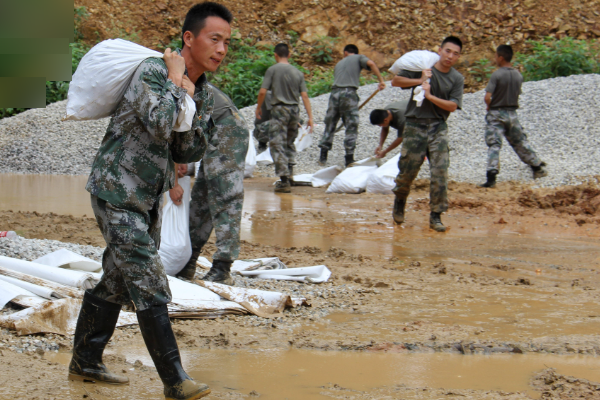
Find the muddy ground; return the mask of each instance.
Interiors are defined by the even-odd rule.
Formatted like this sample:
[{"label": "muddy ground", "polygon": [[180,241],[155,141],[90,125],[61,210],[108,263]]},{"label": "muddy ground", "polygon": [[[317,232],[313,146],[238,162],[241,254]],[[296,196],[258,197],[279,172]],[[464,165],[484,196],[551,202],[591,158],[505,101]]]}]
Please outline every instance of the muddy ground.
[{"label": "muddy ground", "polygon": [[[600,355],[600,279],[599,237],[600,233],[600,190],[596,184],[555,189],[532,189],[526,184],[502,183],[495,189],[482,190],[473,185],[453,183],[450,187],[450,210],[442,219],[449,229],[445,235],[428,230],[428,182],[417,182],[409,200],[406,224],[394,227],[391,218],[392,196],[366,194],[354,195],[329,195],[322,189],[296,187],[291,195],[282,195],[280,206],[246,211],[244,218],[256,240],[243,242],[240,258],[278,256],[290,267],[324,264],[334,273],[329,282],[321,285],[287,284],[286,288],[309,298],[313,308],[289,311],[270,320],[249,316],[227,317],[214,320],[175,320],[174,329],[183,352],[198,349],[261,350],[270,349],[306,349],[381,352],[448,352],[468,354],[537,353]],[[154,371],[145,367],[135,367],[114,356],[109,361],[130,372],[138,383],[124,389],[67,383],[65,364],[49,364],[40,355],[30,356],[2,350],[0,367],[12,394],[21,393],[27,398],[60,398],[55,389],[47,390],[47,382],[58,381],[75,398],[126,398],[141,385],[147,390],[161,387]],[[99,246],[104,244],[92,218],[21,212],[0,211],[0,225],[30,238],[47,238]],[[380,387],[366,393],[333,385],[322,388],[321,395],[330,398],[438,398],[513,399],[529,398],[527,394],[405,387]],[[532,381],[544,398],[595,398],[600,386],[548,372]],[[119,329],[108,347],[114,355],[143,343],[137,327]],[[272,198],[272,179],[261,178],[246,181],[246,189],[256,197]],[[278,236],[311,235],[315,245],[285,246],[268,234],[274,231]],[[212,398],[252,398],[248,393],[217,391]],[[251,286],[275,289],[279,286],[268,282],[253,282]],[[68,337],[59,342],[64,352],[71,348]],[[21,377],[18,381],[7,377],[8,368]],[[337,243],[341,245],[320,247],[315,235],[324,243]],[[20,340],[5,332],[0,340]],[[206,248],[208,256],[215,250],[212,241]]]}]

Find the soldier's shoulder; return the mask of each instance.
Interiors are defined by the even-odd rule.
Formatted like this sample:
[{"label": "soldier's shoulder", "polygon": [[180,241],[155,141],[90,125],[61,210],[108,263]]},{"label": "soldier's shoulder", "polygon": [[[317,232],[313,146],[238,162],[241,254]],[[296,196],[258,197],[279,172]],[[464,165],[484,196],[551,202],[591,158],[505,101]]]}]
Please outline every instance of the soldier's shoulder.
[{"label": "soldier's shoulder", "polygon": [[164,61],[162,58],[152,57],[146,59],[142,62],[138,68],[138,72],[148,75],[153,75],[168,76],[168,70]]},{"label": "soldier's shoulder", "polygon": [[453,67],[452,67],[450,71],[451,77],[454,81],[464,83],[464,76],[457,70]]}]

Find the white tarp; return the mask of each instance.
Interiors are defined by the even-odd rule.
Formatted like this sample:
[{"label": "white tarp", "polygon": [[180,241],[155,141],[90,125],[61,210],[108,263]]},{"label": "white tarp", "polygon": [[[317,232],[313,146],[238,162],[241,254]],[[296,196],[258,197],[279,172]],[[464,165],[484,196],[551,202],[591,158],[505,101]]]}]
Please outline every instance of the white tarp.
[{"label": "white tarp", "polygon": [[59,299],[63,297],[62,295],[58,294],[50,288],[48,288],[18,279],[11,277],[0,275],[0,280],[19,287],[45,299],[50,300],[54,300]]},{"label": "white tarp", "polygon": [[41,264],[53,267],[74,269],[75,270],[92,272],[96,273],[102,271],[102,265],[101,263],[73,252],[66,249],[60,249],[44,256],[32,261],[35,263]]},{"label": "white tarp", "polygon": [[35,294],[21,287],[0,279],[0,309],[4,308],[7,303],[20,296],[29,297],[37,296]]},{"label": "white tarp", "polygon": [[312,283],[321,283],[327,281],[331,275],[331,271],[324,265],[318,265],[318,266],[283,269],[277,270],[270,270],[266,271],[262,270],[246,271],[238,271],[238,273],[244,276],[250,276],[262,279],[292,280],[301,282]]},{"label": "white tarp", "polygon": [[393,194],[392,190],[395,186],[395,179],[399,172],[398,163],[401,154],[397,154],[397,155],[388,160],[387,162],[370,175],[367,182],[366,190],[368,193]]},{"label": "white tarp", "polygon": [[98,282],[94,275],[86,272],[52,267],[45,265],[4,256],[0,256],[0,266],[12,270],[69,286],[81,289],[92,289]]}]

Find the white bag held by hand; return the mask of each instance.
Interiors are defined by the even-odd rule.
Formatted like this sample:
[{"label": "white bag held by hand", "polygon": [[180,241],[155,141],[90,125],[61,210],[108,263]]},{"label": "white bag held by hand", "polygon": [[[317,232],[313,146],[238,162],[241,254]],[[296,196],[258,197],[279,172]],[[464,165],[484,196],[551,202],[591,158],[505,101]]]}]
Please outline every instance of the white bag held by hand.
[{"label": "white bag held by hand", "polygon": [[165,193],[166,201],[162,211],[161,243],[158,252],[164,267],[167,274],[173,276],[180,272],[190,259],[192,253],[192,249],[189,231],[190,179],[189,175],[178,179],[178,183],[182,187],[184,192],[181,205],[175,205],[169,196],[169,192]]},{"label": "white bag held by hand", "polygon": [[377,169],[377,166],[358,166],[356,167],[351,167],[347,168],[336,177],[328,188],[326,193],[349,193],[356,194],[365,191],[367,184],[368,177]]},{"label": "white bag held by hand", "polygon": [[249,144],[247,154],[245,160],[245,165],[244,178],[250,178],[253,176],[253,172],[256,166],[256,149],[254,144],[253,135],[253,131],[251,128],[249,131]]},{"label": "white bag held by hand", "polygon": [[295,140],[294,144],[296,148],[296,152],[298,153],[307,148],[311,146],[312,142],[312,135],[310,129],[307,127],[300,127],[299,130],[298,135]]},{"label": "white bag held by hand", "polygon": [[256,163],[258,164],[267,166],[273,164],[273,159],[270,152],[270,148],[266,148],[268,149],[264,151],[256,156]]},{"label": "white bag held by hand", "polygon": [[[417,72],[432,68],[439,60],[439,54],[425,50],[415,50],[405,54],[396,61],[389,70],[392,73],[397,74],[402,70],[412,71]],[[420,107],[425,97],[425,94],[422,86],[417,86],[414,91],[413,96],[413,100],[417,102],[417,106]]]},{"label": "white bag held by hand", "polygon": [[[66,114],[63,120],[91,120],[109,117],[115,110],[122,98],[136,70],[143,61],[152,57],[163,58],[163,54],[134,43],[121,39],[110,39],[102,42],[93,47],[81,60],[69,86]],[[178,117],[174,130],[179,131],[189,130],[196,110],[194,101],[186,95],[186,99]],[[190,127],[184,130],[186,122]]]}]

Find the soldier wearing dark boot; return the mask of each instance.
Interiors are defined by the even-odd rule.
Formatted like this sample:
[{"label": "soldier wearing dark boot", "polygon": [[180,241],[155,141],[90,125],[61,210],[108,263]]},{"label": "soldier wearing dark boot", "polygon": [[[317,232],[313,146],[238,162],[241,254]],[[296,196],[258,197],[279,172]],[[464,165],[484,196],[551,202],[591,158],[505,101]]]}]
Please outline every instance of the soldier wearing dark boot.
[{"label": "soldier wearing dark boot", "polygon": [[[240,248],[240,232],[244,194],[243,187],[245,160],[249,142],[248,130],[244,119],[229,97],[213,85],[209,85],[213,91],[215,104],[211,120],[213,126],[207,136],[209,147],[200,164],[191,195],[189,225],[192,248],[192,257],[183,269],[176,276],[192,280],[196,271],[196,262],[213,229],[216,233],[216,244],[217,250],[213,255],[213,264],[211,270],[201,279],[233,286],[234,281],[230,274],[230,267],[239,254]],[[193,176],[196,170],[195,162],[183,167],[185,173]]]},{"label": "soldier wearing dark boot", "polygon": [[378,68],[374,62],[364,55],[360,55],[357,45],[347,44],[343,51],[344,58],[336,64],[334,71],[334,80],[325,119],[325,129],[319,145],[321,149],[319,162],[322,166],[326,164],[328,151],[332,148],[335,133],[340,117],[346,129],[344,144],[346,154],[345,161],[346,166],[354,162],[354,152],[358,135],[359,117],[358,105],[359,101],[357,90],[360,85],[360,74],[362,69],[367,69],[373,72],[379,80],[379,90],[383,90],[386,86]]},{"label": "soldier wearing dark boot", "polygon": [[513,68],[511,62],[513,55],[512,47],[508,45],[501,45],[497,48],[495,61],[499,69],[493,73],[487,86],[484,100],[487,106],[485,140],[488,147],[488,159],[486,175],[487,179],[485,183],[478,185],[484,188],[493,188],[496,183],[496,177],[499,172],[499,157],[502,144],[502,137],[504,136],[522,161],[531,167],[534,180],[546,176],[545,163],[541,161],[529,142],[518,119],[517,112],[523,79],[519,71]]},{"label": "soldier wearing dark boot", "polygon": [[[408,104],[408,100],[388,104],[384,109],[376,109],[371,112],[370,117],[370,121],[372,125],[376,125],[381,127],[380,139],[379,144],[374,153],[377,158],[383,158],[390,152],[396,148],[402,143],[406,120],[405,114]],[[390,127],[391,127],[397,130],[397,138],[386,148],[383,147],[388,136]]]},{"label": "soldier wearing dark boot", "polygon": [[[183,49],[179,52],[165,51],[164,58],[148,58],[138,67],[108,126],[106,134],[95,158],[86,188],[90,192],[93,211],[107,245],[103,255],[103,275],[97,286],[85,294],[74,337],[73,357],[69,369],[70,378],[115,383],[126,383],[128,379],[109,372],[102,362],[102,353],[114,330],[122,304],[135,306],[142,335],[164,386],[164,395],[166,399],[189,400],[201,398],[211,393],[208,386],[189,377],[182,368],[179,352],[169,319],[167,305],[172,299],[166,274],[157,251],[160,244],[160,199],[175,183],[175,163],[186,163],[200,160],[207,147],[205,135],[214,101],[204,73],[215,71],[226,55],[231,34],[231,13],[219,4],[207,2],[191,7],[183,24]],[[187,92],[197,105],[191,129],[185,132],[174,132],[173,128]]]},{"label": "soldier wearing dark boot", "polygon": [[303,74],[296,68],[289,64],[288,59],[290,55],[288,45],[281,43],[275,46],[275,58],[277,63],[267,70],[258,95],[256,110],[256,119],[262,118],[261,109],[268,90],[272,90],[271,119],[269,123],[269,146],[276,173],[280,178],[275,187],[275,193],[291,193],[291,185],[292,173],[289,167],[295,165],[295,159],[296,151],[294,142],[298,134],[299,116],[299,96],[302,98],[308,117],[308,126],[313,130],[313,120],[311,107]]},{"label": "soldier wearing dark boot", "polygon": [[462,100],[464,85],[464,77],[452,67],[459,59],[462,49],[462,42],[458,38],[451,36],[444,39],[439,51],[440,59],[432,68],[421,72],[414,72],[403,70],[392,80],[392,86],[413,89],[420,84],[425,92],[425,98],[420,108],[414,100],[409,103],[406,113],[406,125],[399,164],[400,171],[396,179],[396,186],[393,190],[396,196],[393,214],[394,221],[398,224],[404,223],[404,212],[411,185],[417,175],[426,156],[429,161],[431,174],[430,183],[430,228],[443,233],[447,228],[441,223],[441,214],[448,209],[447,186],[449,160],[447,119],[450,113],[462,107]]}]

